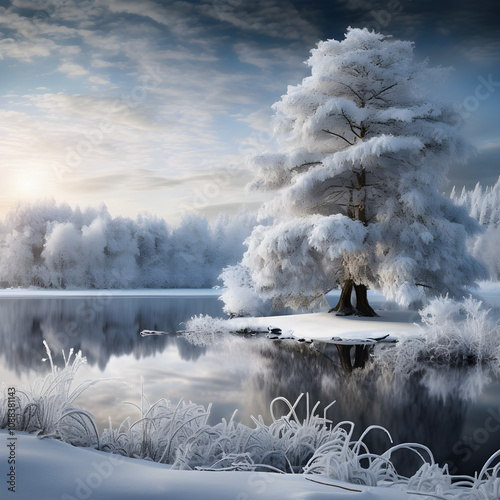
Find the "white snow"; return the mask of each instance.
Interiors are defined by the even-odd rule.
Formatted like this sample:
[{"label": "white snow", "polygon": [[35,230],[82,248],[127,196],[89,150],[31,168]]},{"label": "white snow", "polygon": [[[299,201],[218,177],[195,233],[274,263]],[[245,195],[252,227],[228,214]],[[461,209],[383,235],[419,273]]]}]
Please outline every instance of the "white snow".
[{"label": "white snow", "polygon": [[[423,334],[421,327],[421,319],[418,311],[405,309],[391,310],[378,309],[388,304],[382,294],[374,292],[369,292],[369,298],[380,317],[337,316],[326,312],[275,316],[252,318],[235,318],[228,321],[229,325],[234,325],[234,331],[247,327],[276,327],[281,329],[286,336],[292,336],[297,339],[314,340],[326,340],[339,337],[345,340],[350,339],[371,339],[389,335],[388,340],[396,338],[400,339]],[[486,307],[500,307],[500,282],[485,281],[480,283],[480,288],[476,293],[477,297],[483,301]]]},{"label": "white snow", "polygon": [[[386,341],[401,339],[423,335],[422,323],[419,311],[400,308],[393,302],[388,302],[380,292],[369,291],[368,296],[371,304],[380,317],[338,316],[328,312],[235,318],[228,320],[200,316],[193,318],[187,323],[186,330],[195,334],[188,337],[203,344],[215,340],[218,333],[226,333],[240,331],[245,329],[263,332],[270,327],[282,329],[282,338],[289,338],[309,340],[330,340],[334,338],[345,340],[355,339],[360,340],[375,339],[389,335]],[[475,292],[475,296],[488,308],[500,307],[500,282],[485,281],[480,283],[479,289]],[[337,290],[328,294],[332,304],[336,301],[340,292]],[[235,292],[238,287],[234,287],[229,291],[224,289],[222,297]]]},{"label": "white snow", "polygon": [[[360,486],[333,480],[316,475],[275,474],[262,472],[218,472],[170,470],[169,466],[146,461],[126,458],[85,448],[77,448],[65,443],[48,439],[42,440],[23,432],[16,432],[15,494],[11,496],[17,500],[73,500],[78,499],[107,500],[148,499],[189,500],[241,500],[260,499],[273,500],[292,499],[313,500],[319,499],[340,500],[393,500],[422,498],[422,495],[414,496],[395,489]],[[3,429],[0,433],[0,468],[3,479],[7,473],[7,444],[8,432]],[[2,498],[9,498],[5,478],[2,482]]]},{"label": "white snow", "polygon": [[251,326],[266,327],[270,326],[280,328],[285,336],[292,334],[294,338],[310,340],[326,340],[338,337],[345,339],[365,339],[382,337],[389,334],[392,338],[418,334],[419,328],[415,321],[419,320],[418,314],[413,311],[378,311],[379,318],[362,318],[353,316],[341,317],[326,312],[283,316],[276,316],[256,318],[235,318],[229,321],[229,325],[233,324],[235,330]]}]

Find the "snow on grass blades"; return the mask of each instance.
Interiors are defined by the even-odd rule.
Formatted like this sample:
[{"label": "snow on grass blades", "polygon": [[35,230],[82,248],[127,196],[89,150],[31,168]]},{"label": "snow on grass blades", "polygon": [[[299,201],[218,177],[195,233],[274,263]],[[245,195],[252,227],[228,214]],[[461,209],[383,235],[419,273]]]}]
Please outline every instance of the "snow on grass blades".
[{"label": "snow on grass blades", "polygon": [[[270,403],[271,423],[267,425],[261,416],[253,418],[254,428],[236,422],[234,416],[213,426],[208,424],[211,408],[184,401],[174,404],[164,398],[150,405],[142,390],[140,404],[135,406],[140,412],[140,418],[134,422],[128,417],[117,429],[110,425],[99,437],[91,414],[72,405],[81,392],[92,386],[96,381],[88,381],[71,390],[77,370],[86,361],[79,352],[74,358],[71,350],[65,361],[65,367],[59,370],[53,363],[50,351],[46,345],[52,371],[44,380],[38,380],[33,387],[18,391],[16,428],[82,446],[94,446],[103,451],[170,464],[174,469],[267,471],[281,473],[301,473],[317,475],[361,485],[397,488],[422,498],[434,499],[481,500],[498,500],[500,496],[500,450],[490,458],[476,477],[450,475],[447,466],[441,467],[435,462],[430,449],[415,443],[394,445],[380,455],[371,452],[364,440],[368,432],[384,432],[392,440],[388,431],[383,427],[369,426],[357,440],[353,439],[355,423],[345,421],[335,424],[327,418],[327,412],[333,403],[326,407],[322,416],[317,413],[319,402],[311,408],[308,395],[301,394],[293,404],[280,396]],[[421,467],[410,478],[399,475],[391,459],[403,449],[416,454],[422,461]],[[7,426],[7,396],[5,391],[0,400],[0,423],[3,428]],[[297,405],[306,403],[306,418],[300,419],[297,414]]]},{"label": "snow on grass blades", "polygon": [[[44,340],[47,355],[51,366],[51,372],[43,379],[37,379],[33,385],[16,391],[16,402],[18,406],[16,410],[15,429],[37,434],[41,437],[55,438],[77,446],[99,446],[99,435],[92,414],[85,410],[72,406],[79,395],[98,381],[85,381],[72,390],[72,386],[77,372],[86,361],[81,352],[73,356],[73,348],[69,352],[68,357],[64,356],[65,366],[61,369],[54,365],[49,347]],[[7,415],[6,394],[1,399],[0,421],[2,428],[6,427]]]}]

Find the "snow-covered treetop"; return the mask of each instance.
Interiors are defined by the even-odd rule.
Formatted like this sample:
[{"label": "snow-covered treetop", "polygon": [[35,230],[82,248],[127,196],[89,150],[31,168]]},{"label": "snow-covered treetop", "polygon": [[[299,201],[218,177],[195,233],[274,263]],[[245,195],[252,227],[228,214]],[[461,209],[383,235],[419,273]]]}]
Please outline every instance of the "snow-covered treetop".
[{"label": "snow-covered treetop", "polygon": [[500,176],[494,186],[483,188],[479,182],[478,182],[473,190],[469,191],[463,188],[460,195],[457,195],[454,187],[450,196],[457,204],[465,206],[473,217],[482,225],[493,225],[500,228]]},{"label": "snow-covered treetop", "polygon": [[[430,68],[426,61],[418,63],[413,60],[413,43],[398,40],[363,29],[349,29],[343,41],[329,40],[319,43],[307,62],[311,69],[311,75],[298,85],[288,87],[288,92],[273,107],[276,111],[274,131],[281,148],[281,153],[256,156],[252,162],[259,172],[252,188],[277,189],[295,182],[301,173],[318,170],[323,178],[341,175],[361,162],[364,168],[394,170],[399,168],[397,155],[403,154],[410,160],[407,169],[440,159],[440,168],[429,172],[429,182],[442,183],[444,179],[442,166],[466,159],[472,151],[457,133],[455,125],[460,120],[453,108],[425,95],[418,82],[443,79],[450,69]],[[382,164],[377,160],[382,156],[395,155],[397,165]]]}]

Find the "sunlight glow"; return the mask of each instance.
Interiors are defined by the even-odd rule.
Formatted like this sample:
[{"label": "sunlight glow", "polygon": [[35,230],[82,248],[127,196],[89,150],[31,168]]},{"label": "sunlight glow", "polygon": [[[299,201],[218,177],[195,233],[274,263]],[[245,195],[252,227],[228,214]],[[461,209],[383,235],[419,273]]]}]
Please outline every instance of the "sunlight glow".
[{"label": "sunlight glow", "polygon": [[13,193],[21,198],[27,198],[33,196],[42,196],[46,194],[47,185],[45,177],[42,173],[28,169],[24,169],[23,171],[18,173],[13,179],[12,185]]}]

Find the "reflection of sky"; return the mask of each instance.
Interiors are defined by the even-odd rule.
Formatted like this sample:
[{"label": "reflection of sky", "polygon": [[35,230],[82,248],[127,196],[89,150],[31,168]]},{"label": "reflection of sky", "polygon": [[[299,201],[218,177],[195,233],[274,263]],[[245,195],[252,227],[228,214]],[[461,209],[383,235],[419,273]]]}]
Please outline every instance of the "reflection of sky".
[{"label": "reflection of sky", "polygon": [[[44,354],[42,339],[63,341],[64,337],[51,334],[63,331],[66,324],[78,319],[80,327],[71,339],[90,361],[78,375],[77,383],[87,379],[105,379],[82,395],[75,404],[93,413],[100,428],[105,428],[109,416],[116,428],[128,415],[134,421],[140,417],[139,411],[124,401],[141,405],[141,386],[151,404],[164,397],[176,404],[181,398],[206,406],[213,402],[211,423],[230,418],[234,410],[238,408],[238,419],[251,426],[250,415],[262,415],[266,422],[270,422],[269,405],[276,396],[284,396],[293,402],[301,392],[310,392],[312,407],[318,400],[323,403],[318,410],[321,415],[326,404],[337,400],[327,415],[334,421],[351,420],[356,424],[358,436],[368,425],[379,424],[390,430],[395,442],[422,442],[430,447],[438,460],[450,460],[464,473],[481,467],[486,458],[499,448],[500,434],[492,433],[470,460],[463,462],[463,454],[451,451],[458,442],[482,427],[490,411],[500,411],[499,382],[492,376],[477,370],[434,370],[409,378],[397,377],[390,368],[372,365],[349,376],[341,370],[335,349],[330,345],[319,351],[312,351],[308,345],[258,339],[230,338],[224,343],[208,347],[197,347],[176,336],[140,337],[140,328],[168,329],[198,313],[217,315],[221,305],[214,298],[164,296],[145,300],[131,297],[111,301],[91,318],[81,312],[96,303],[89,299],[18,299],[0,300],[0,316],[3,320],[0,330],[0,377],[6,386],[31,384],[36,375],[46,372],[48,366],[40,361]],[[384,434],[378,432],[369,437],[370,448],[380,453],[390,446]],[[301,403],[298,410],[299,418],[305,418],[305,406]],[[408,468],[415,458],[399,457]],[[274,407],[278,415],[283,413],[284,405]]]},{"label": "reflection of sky", "polygon": [[[106,368],[99,376],[105,379],[112,379],[99,385],[100,401],[97,406],[99,414],[96,419],[99,425],[106,419],[111,411],[114,423],[119,423],[127,416],[138,418],[140,414],[131,407],[122,405],[125,400],[140,405],[140,393],[142,385],[146,396],[151,404],[163,397],[175,403],[182,398],[186,401],[192,401],[206,406],[212,402],[216,403],[212,412],[212,423],[219,421],[222,417],[229,418],[242,400],[242,382],[249,369],[245,362],[245,354],[236,352],[230,356],[226,353],[213,350],[208,351],[204,356],[195,360],[188,360],[180,358],[178,349],[172,345],[159,355],[137,360],[131,355],[111,359]],[[79,403],[95,413],[96,402],[92,391],[80,398]],[[79,375],[82,380],[97,376],[94,369],[87,368]]]}]

